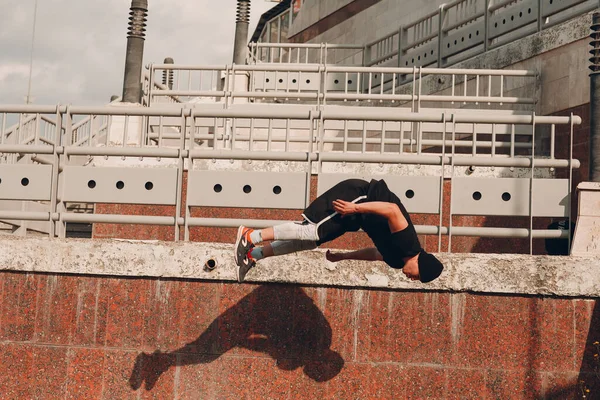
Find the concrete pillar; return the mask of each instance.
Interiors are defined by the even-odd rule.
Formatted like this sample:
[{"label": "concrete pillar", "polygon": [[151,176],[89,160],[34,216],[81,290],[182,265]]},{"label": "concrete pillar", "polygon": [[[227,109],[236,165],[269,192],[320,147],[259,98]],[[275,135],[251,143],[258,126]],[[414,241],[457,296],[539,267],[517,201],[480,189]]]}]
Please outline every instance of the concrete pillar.
[{"label": "concrete pillar", "polygon": [[576,227],[571,250],[571,255],[600,255],[600,182],[583,182],[578,185],[577,189],[579,193],[578,214]]},{"label": "concrete pillar", "polygon": [[593,182],[600,182],[600,13],[595,12],[593,16],[591,28],[592,32],[590,36],[592,39],[591,43],[592,48],[589,53],[593,56],[589,59],[592,64],[588,67],[591,69],[590,78],[590,132],[589,175],[589,180]]},{"label": "concrete pillar", "polygon": [[236,24],[233,59],[233,63],[240,65],[246,64],[248,33],[250,14],[250,0],[238,0],[237,3]]},{"label": "concrete pillar", "polygon": [[129,103],[141,103],[142,89],[141,79],[145,36],[145,30],[147,18],[148,4],[148,0],[132,0],[130,12],[126,57],[123,90],[122,102]]}]

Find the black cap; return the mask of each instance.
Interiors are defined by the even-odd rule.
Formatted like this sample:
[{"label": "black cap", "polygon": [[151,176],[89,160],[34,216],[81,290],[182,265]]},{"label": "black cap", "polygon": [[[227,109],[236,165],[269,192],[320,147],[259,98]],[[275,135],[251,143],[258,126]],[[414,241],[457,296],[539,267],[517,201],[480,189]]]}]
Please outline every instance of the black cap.
[{"label": "black cap", "polygon": [[419,272],[421,282],[426,283],[430,282],[434,280],[440,276],[444,268],[442,263],[434,256],[424,251],[422,251],[418,258]]}]

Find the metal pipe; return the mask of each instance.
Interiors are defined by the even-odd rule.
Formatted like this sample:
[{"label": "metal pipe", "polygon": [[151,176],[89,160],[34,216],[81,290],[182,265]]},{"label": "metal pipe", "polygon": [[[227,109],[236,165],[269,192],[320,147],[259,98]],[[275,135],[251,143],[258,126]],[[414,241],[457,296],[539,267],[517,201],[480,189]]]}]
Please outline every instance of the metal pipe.
[{"label": "metal pipe", "polygon": [[148,0],[132,0],[130,11],[129,26],[127,44],[123,89],[122,102],[129,103],[140,103],[142,94],[142,84],[141,80],[142,74],[143,58],[145,35],[148,7]]},{"label": "metal pipe", "polygon": [[234,44],[233,61],[234,64],[241,65],[246,64],[246,55],[248,35],[248,30],[250,15],[250,0],[238,0],[237,3],[236,24]]},{"label": "metal pipe", "polygon": [[593,56],[589,59],[591,63],[589,67],[592,72],[590,74],[590,127],[589,160],[589,179],[593,182],[600,182],[600,13],[597,12],[593,14],[590,38],[592,38],[591,44],[592,48],[589,53]]}]

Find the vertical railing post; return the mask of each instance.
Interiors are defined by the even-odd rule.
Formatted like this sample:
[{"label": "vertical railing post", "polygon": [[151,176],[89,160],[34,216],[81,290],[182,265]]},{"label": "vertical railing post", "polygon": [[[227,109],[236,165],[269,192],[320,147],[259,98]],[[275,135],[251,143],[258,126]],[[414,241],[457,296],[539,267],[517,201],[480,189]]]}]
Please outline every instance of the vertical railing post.
[{"label": "vertical railing post", "polygon": [[487,52],[489,48],[489,28],[490,10],[491,1],[493,0],[485,0],[484,19],[484,52]]},{"label": "vertical railing post", "polygon": [[399,30],[398,31],[398,56],[397,54],[398,67],[402,67],[402,60],[404,52],[404,40],[405,42],[404,26],[400,26]]},{"label": "vertical railing post", "polygon": [[442,5],[439,7],[438,18],[438,68],[443,68],[443,59],[442,55],[443,47],[443,38],[445,37],[444,30],[445,7],[445,5]]},{"label": "vertical railing post", "polygon": [[537,31],[539,32],[542,30],[543,26],[542,12],[543,0],[537,0],[538,5],[537,24]]}]

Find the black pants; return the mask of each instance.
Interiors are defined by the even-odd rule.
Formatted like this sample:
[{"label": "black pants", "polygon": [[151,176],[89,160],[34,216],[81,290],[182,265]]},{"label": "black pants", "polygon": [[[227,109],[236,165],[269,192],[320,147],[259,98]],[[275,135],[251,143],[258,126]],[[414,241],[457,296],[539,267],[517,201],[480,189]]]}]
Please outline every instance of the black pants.
[{"label": "black pants", "polygon": [[348,215],[343,217],[335,212],[332,204],[334,200],[343,200],[356,203],[366,200],[369,186],[369,182],[359,179],[350,179],[341,182],[329,189],[313,201],[304,211],[302,215],[308,222],[317,225],[317,233],[319,237],[316,245],[320,245],[333,240],[347,232],[358,231],[361,227],[362,217],[358,214]]}]

